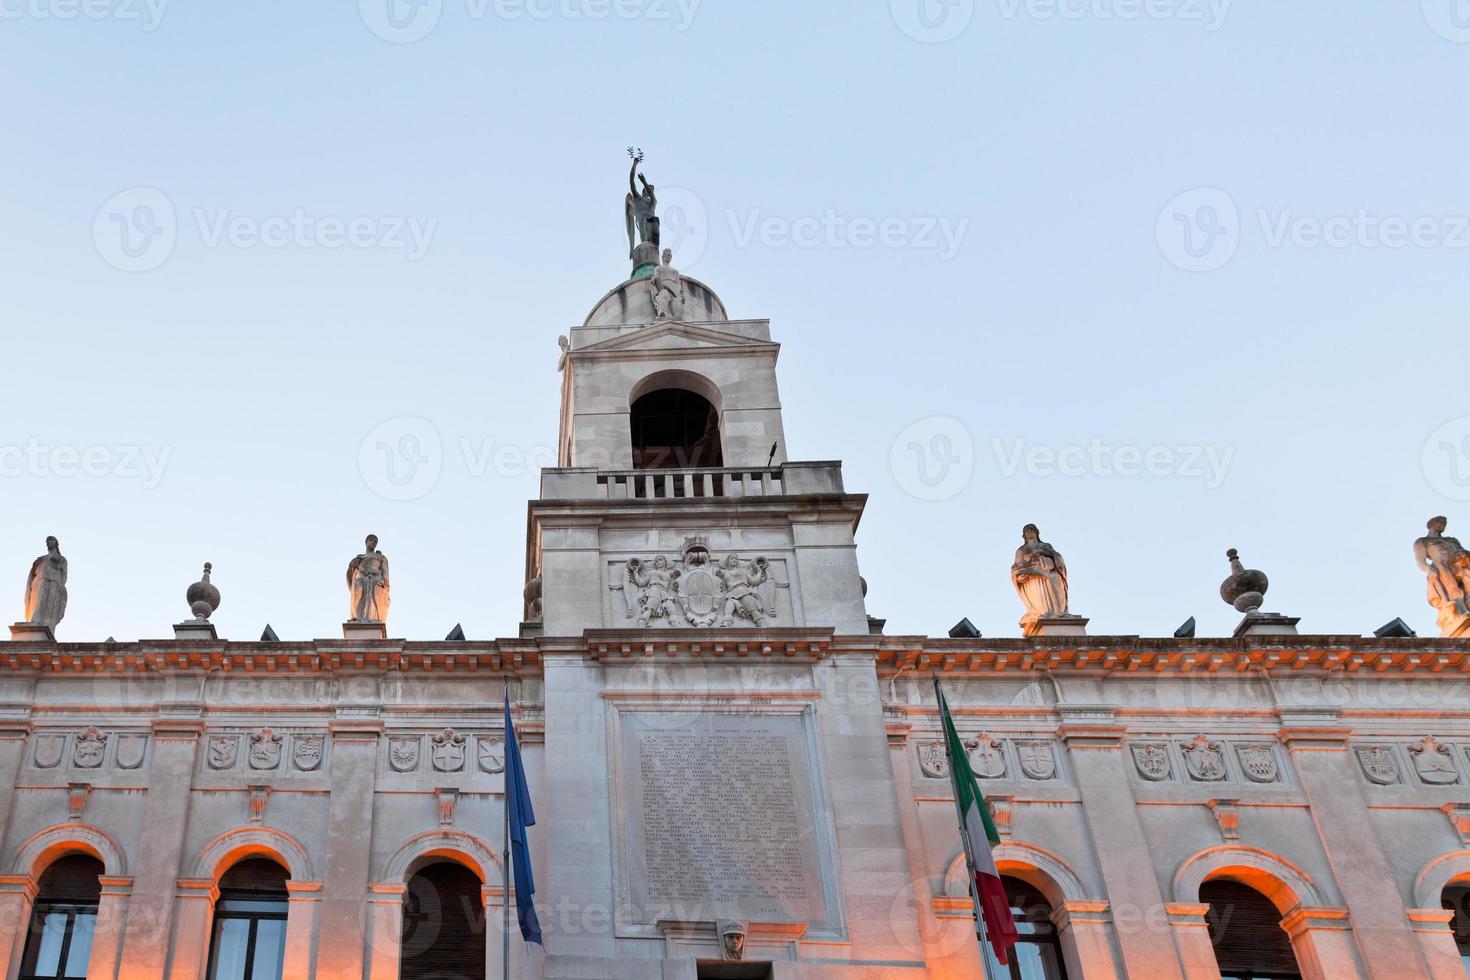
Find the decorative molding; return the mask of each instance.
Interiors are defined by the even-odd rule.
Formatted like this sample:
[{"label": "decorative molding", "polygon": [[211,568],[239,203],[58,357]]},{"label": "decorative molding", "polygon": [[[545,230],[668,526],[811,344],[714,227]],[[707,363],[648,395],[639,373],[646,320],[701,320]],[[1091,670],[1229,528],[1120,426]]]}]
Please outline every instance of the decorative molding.
[{"label": "decorative molding", "polygon": [[1416,876],[1413,893],[1415,907],[1430,909],[1439,908],[1443,889],[1452,882],[1470,879],[1470,850],[1459,850],[1440,855],[1427,863]]},{"label": "decorative molding", "polygon": [[213,882],[241,858],[252,855],[265,854],[286,867],[292,880],[312,881],[318,878],[309,853],[294,837],[274,828],[262,826],[251,826],[231,830],[217,836],[205,844],[192,864],[192,877]]},{"label": "decorative molding", "polygon": [[[1104,900],[1089,894],[1077,872],[1059,855],[1030,843],[1009,839],[992,848],[995,861],[1002,874],[1015,876],[1035,886],[1055,908],[1065,902],[1095,903],[1107,904]],[[971,903],[965,855],[961,849],[951,855],[943,882],[942,894],[936,898],[936,909],[940,898]]]},{"label": "decorative molding", "polygon": [[81,823],[86,804],[92,790],[92,784],[81,782],[68,783],[68,800],[69,822],[74,823]]},{"label": "decorative molding", "polygon": [[[465,863],[485,882],[498,880],[500,859],[495,850],[479,838],[460,830],[442,828],[416,835],[406,840],[391,857],[386,865],[384,885],[406,884],[417,862],[422,858],[436,856],[451,856]],[[374,884],[374,891],[378,890],[380,885]]]},{"label": "decorative molding", "polygon": [[460,794],[458,788],[437,788],[435,792],[437,803],[439,825],[443,828],[449,828],[453,826],[456,807]]},{"label": "decorative molding", "polygon": [[248,786],[249,800],[248,805],[250,823],[255,824],[263,823],[266,808],[273,788],[268,785],[261,784]]},{"label": "decorative molding", "polygon": [[1470,803],[1445,803],[1441,808],[1464,846],[1470,847]]},{"label": "decorative molding", "polygon": [[1240,836],[1238,831],[1240,816],[1238,805],[1239,799],[1211,799],[1206,804],[1214,817],[1224,840],[1229,841],[1238,840]]},{"label": "decorative molding", "polygon": [[28,838],[17,849],[13,872],[17,876],[38,877],[42,869],[53,860],[71,853],[88,853],[102,861],[105,874],[110,877],[122,877],[128,874],[125,853],[107,833],[92,825],[77,822],[51,827]]},{"label": "decorative molding", "polygon": [[1010,795],[997,795],[985,796],[985,802],[989,805],[992,818],[996,826],[997,833],[1004,838],[1010,837],[1012,821],[1014,814],[1013,802],[1014,797]]},{"label": "decorative molding", "polygon": [[1262,849],[1238,844],[1230,844],[1207,849],[1192,856],[1182,863],[1175,875],[1173,884],[1174,900],[1181,903],[1198,903],[1200,886],[1207,880],[1218,877],[1230,877],[1242,880],[1264,894],[1284,913],[1299,905],[1312,908],[1325,906],[1320,891],[1305,871],[1286,859]]}]

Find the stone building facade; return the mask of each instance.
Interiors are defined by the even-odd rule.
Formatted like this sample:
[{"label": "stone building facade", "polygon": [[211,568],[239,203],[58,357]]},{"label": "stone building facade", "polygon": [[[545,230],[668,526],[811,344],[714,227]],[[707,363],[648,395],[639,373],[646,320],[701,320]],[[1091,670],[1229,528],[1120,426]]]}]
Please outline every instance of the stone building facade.
[{"label": "stone building facade", "polygon": [[643,275],[617,286],[563,342],[560,459],[527,511],[527,613],[514,638],[488,642],[411,642],[356,624],[343,639],[255,643],[218,640],[197,627],[161,641],[70,643],[22,631],[0,650],[0,963],[6,976],[132,980],[270,977],[358,980],[502,975],[503,693],[508,688],[538,819],[530,834],[544,949],[510,942],[511,975],[554,978],[971,978],[982,974],[932,681],[940,680],[1003,839],[995,854],[1026,927],[1016,963],[998,976],[1215,980],[1221,976],[1466,977],[1455,927],[1470,869],[1470,641],[1297,635],[1283,623],[1224,639],[1086,636],[1077,622],[1017,639],[887,636],[866,611],[855,536],[866,498],[845,488],[840,463],[787,459],[770,322],[729,319],[713,290],[691,279],[662,297]]}]

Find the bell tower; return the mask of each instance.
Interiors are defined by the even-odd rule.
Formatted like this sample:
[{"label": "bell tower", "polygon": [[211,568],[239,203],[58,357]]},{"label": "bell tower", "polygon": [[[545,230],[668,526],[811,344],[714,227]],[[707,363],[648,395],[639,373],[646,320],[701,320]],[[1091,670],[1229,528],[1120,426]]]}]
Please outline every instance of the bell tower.
[{"label": "bell tower", "polygon": [[[815,627],[848,634],[869,632],[854,537],[867,497],[846,492],[838,461],[792,461],[786,446],[776,368],[780,350],[766,319],[732,319],[712,288],[678,272],[667,249],[651,268],[647,257],[657,246],[657,221],[635,216],[631,191],[628,222],[633,275],[598,300],[584,320],[561,338],[562,391],[558,467],[542,471],[540,498],[531,502],[528,521],[526,633],[565,637],[606,629],[692,630]],[[634,232],[653,235],[653,241],[633,242]]]}]

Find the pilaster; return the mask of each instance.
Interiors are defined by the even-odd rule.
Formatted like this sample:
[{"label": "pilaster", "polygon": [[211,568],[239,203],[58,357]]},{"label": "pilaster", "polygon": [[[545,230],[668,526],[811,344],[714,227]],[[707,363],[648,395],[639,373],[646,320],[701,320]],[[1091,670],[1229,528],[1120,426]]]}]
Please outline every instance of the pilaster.
[{"label": "pilaster", "polygon": [[314,976],[315,941],[317,930],[317,913],[321,903],[322,883],[315,881],[292,881],[287,881],[288,905],[282,976],[297,980],[311,980]]},{"label": "pilaster", "polygon": [[340,712],[330,727],[332,741],[326,858],[318,920],[318,947],[331,953],[317,961],[317,980],[362,980],[367,946],[364,925],[370,878],[371,830],[373,825],[378,742],[384,728],[375,706],[356,706],[348,712]]},{"label": "pilaster", "polygon": [[99,877],[101,889],[98,914],[94,931],[92,951],[88,962],[87,973],[88,980],[117,980],[120,967],[120,956],[133,884],[132,877]]},{"label": "pilaster", "polygon": [[200,705],[166,705],[162,716],[154,721],[152,757],[132,890],[122,948],[121,977],[127,980],[155,980],[165,976],[174,918],[183,845],[187,828],[196,755],[203,728]]},{"label": "pilaster", "polygon": [[168,980],[200,980],[205,971],[212,929],[213,912],[219,893],[214,880],[184,878],[177,881],[177,902],[170,945],[171,955]]},{"label": "pilaster", "polygon": [[1159,927],[1164,916],[1164,898],[1152,864],[1137,858],[1150,852],[1129,779],[1122,741],[1127,729],[1115,721],[1111,708],[1059,706],[1063,721],[1059,731],[1071,754],[1084,814],[1107,892],[1125,975],[1159,980],[1180,980],[1184,977],[1170,930]]},{"label": "pilaster", "polygon": [[1369,977],[1393,977],[1426,969],[1418,941],[1410,927],[1403,899],[1394,884],[1395,876],[1371,820],[1367,800],[1349,750],[1349,729],[1343,726],[1334,710],[1304,711],[1284,709],[1279,736],[1291,757],[1308,802],[1318,835],[1350,917],[1352,931]]}]

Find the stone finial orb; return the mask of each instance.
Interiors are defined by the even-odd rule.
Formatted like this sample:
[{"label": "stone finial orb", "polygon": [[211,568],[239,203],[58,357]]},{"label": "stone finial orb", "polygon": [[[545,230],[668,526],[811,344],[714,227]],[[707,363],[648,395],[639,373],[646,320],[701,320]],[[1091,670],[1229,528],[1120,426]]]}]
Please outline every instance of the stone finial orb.
[{"label": "stone finial orb", "polygon": [[211,615],[220,605],[221,595],[218,589],[211,582],[212,563],[207,562],[204,566],[203,574],[201,580],[191,585],[187,590],[186,599],[194,616],[196,621],[203,622],[208,620]]},{"label": "stone finial orb", "polygon": [[1231,605],[1237,610],[1248,615],[1259,609],[1264,600],[1264,595],[1269,586],[1269,580],[1265,573],[1258,570],[1244,568],[1239,558],[1238,549],[1232,548],[1227,551],[1227,557],[1231,564],[1232,574],[1221,584],[1220,593],[1222,600]]}]

